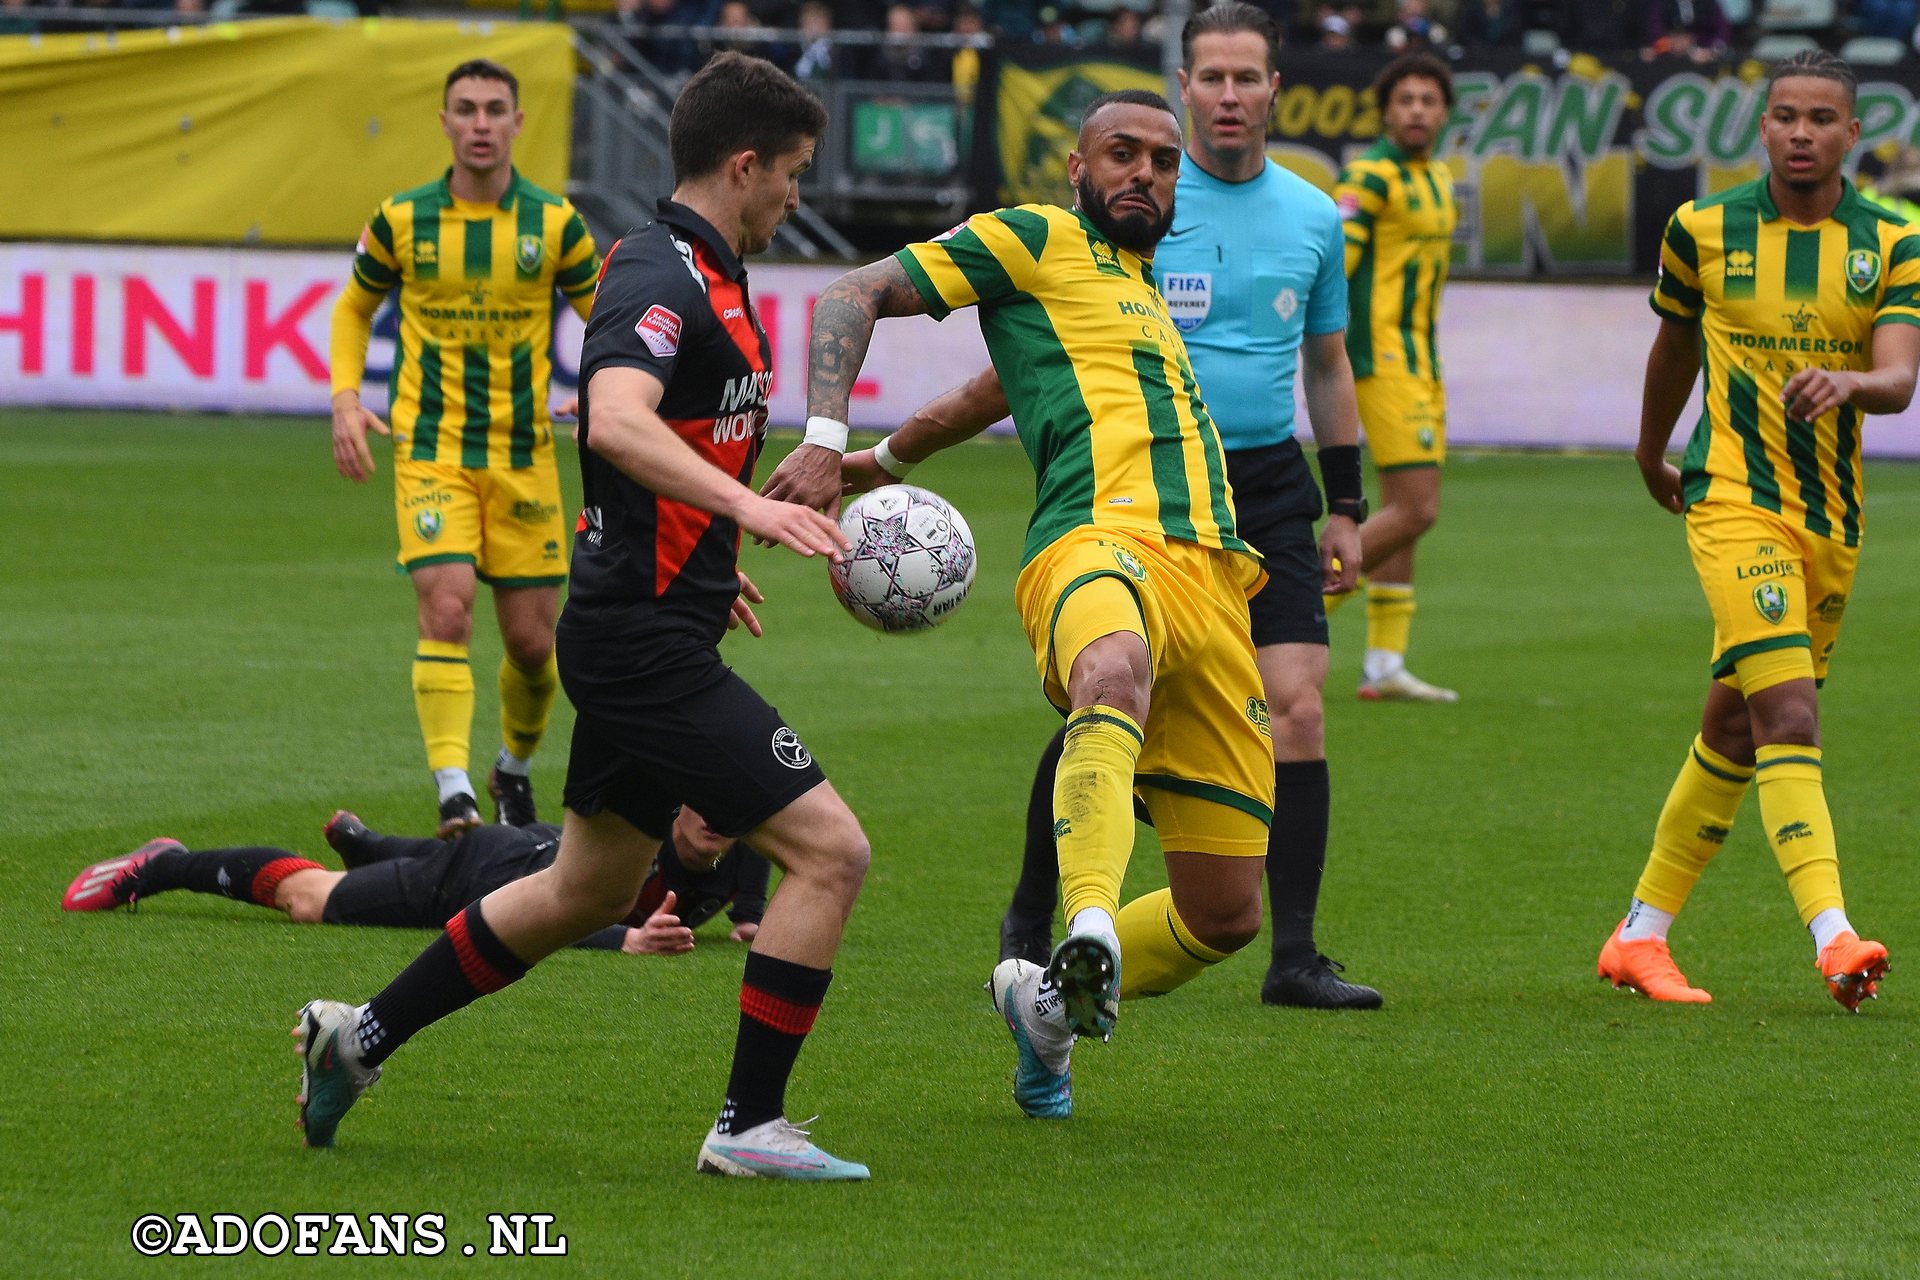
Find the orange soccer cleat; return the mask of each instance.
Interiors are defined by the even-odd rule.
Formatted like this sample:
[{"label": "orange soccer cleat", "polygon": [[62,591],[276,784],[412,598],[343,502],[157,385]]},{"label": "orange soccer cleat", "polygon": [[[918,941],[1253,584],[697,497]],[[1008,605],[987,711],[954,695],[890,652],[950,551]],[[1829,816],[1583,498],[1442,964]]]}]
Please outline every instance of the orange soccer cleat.
[{"label": "orange soccer cleat", "polygon": [[1673,961],[1667,942],[1656,938],[1622,941],[1623,920],[1604,945],[1599,955],[1597,970],[1599,976],[1612,982],[1615,987],[1635,990],[1656,1001],[1705,1004],[1712,1002],[1708,991],[1691,986]]},{"label": "orange soccer cleat", "polygon": [[1851,1012],[1857,1012],[1864,999],[1877,998],[1878,984],[1889,969],[1887,948],[1877,941],[1863,941],[1852,931],[1840,935],[1820,951],[1817,964],[1832,997]]}]

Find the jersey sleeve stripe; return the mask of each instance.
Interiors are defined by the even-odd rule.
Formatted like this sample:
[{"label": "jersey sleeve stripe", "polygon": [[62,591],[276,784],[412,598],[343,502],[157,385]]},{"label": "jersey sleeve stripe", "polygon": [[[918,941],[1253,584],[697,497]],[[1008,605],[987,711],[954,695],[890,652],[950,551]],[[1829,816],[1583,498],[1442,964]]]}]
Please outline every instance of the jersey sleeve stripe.
[{"label": "jersey sleeve stripe", "polygon": [[952,261],[966,277],[976,298],[983,301],[1004,298],[1018,291],[1007,265],[1006,258],[1025,252],[1025,247],[998,216],[975,219],[943,244]]},{"label": "jersey sleeve stripe", "polygon": [[356,256],[353,266],[354,277],[361,286],[374,293],[386,293],[401,283],[399,274],[367,253]]},{"label": "jersey sleeve stripe", "polygon": [[564,263],[573,252],[581,240],[590,239],[588,230],[577,210],[571,212],[562,234],[561,245],[561,258]]},{"label": "jersey sleeve stripe", "polygon": [[999,211],[995,219],[1010,230],[1024,248],[1034,263],[1038,263],[1044,251],[1049,235],[1049,224],[1044,216],[1026,209],[1015,208]]},{"label": "jersey sleeve stripe", "polygon": [[1684,270],[1689,285],[1697,285],[1699,265],[1697,242],[1695,238],[1677,213],[1669,221],[1664,237],[1663,248],[1667,250],[1672,264]]},{"label": "jersey sleeve stripe", "polygon": [[592,287],[597,274],[598,263],[590,256],[577,263],[556,273],[555,283],[558,288],[570,294],[583,292]]},{"label": "jersey sleeve stripe", "polygon": [[1914,264],[1920,264],[1920,234],[1909,233],[1900,235],[1894,242],[1888,252],[1888,267],[1889,279],[1893,279],[1897,275],[1909,276],[1915,273],[1902,273],[1897,269]]},{"label": "jersey sleeve stripe", "polygon": [[1698,319],[1703,305],[1703,298],[1700,291],[1682,282],[1674,272],[1663,270],[1654,290],[1653,305],[1655,310],[1679,320],[1692,322]]},{"label": "jersey sleeve stripe", "polygon": [[389,266],[398,264],[392,227],[384,209],[376,211],[368,224],[369,240],[370,245],[377,245],[384,253]]},{"label": "jersey sleeve stripe", "polygon": [[909,246],[896,252],[894,258],[900,264],[928,307],[929,314],[936,320],[944,319],[953,309],[917,255],[915,246]]}]

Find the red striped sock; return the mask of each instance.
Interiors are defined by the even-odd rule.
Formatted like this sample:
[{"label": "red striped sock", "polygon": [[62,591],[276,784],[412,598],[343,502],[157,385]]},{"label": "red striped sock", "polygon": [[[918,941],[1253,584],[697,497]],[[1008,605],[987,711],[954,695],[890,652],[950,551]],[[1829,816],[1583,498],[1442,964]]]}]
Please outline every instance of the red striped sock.
[{"label": "red striped sock", "polygon": [[801,1047],[812,1028],[832,977],[831,970],[819,969],[749,951],[743,977],[739,1030],[726,1101],[719,1121],[720,1132],[736,1134],[783,1115],[785,1088]]},{"label": "red striped sock", "polygon": [[366,1065],[377,1065],[420,1029],[523,977],[530,967],[511,952],[486,923],[477,901],[450,919],[444,932],[384,989],[366,1005],[356,1026]]},{"label": "red striped sock", "polygon": [[296,871],[325,869],[321,864],[301,857],[288,856],[274,859],[260,868],[252,877],[250,891],[253,901],[262,906],[272,908],[275,904],[275,892],[280,882]]}]

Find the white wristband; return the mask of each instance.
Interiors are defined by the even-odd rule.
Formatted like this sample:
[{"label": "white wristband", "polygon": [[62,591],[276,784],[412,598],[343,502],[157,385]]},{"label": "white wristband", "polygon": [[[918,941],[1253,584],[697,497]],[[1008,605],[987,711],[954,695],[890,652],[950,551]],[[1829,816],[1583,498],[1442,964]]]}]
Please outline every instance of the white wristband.
[{"label": "white wristband", "polygon": [[831,418],[816,415],[807,418],[803,444],[820,446],[844,454],[848,441],[850,430],[847,424]]},{"label": "white wristband", "polygon": [[879,441],[873,448],[874,459],[881,469],[896,479],[904,479],[918,464],[899,459],[890,449],[891,435]]}]

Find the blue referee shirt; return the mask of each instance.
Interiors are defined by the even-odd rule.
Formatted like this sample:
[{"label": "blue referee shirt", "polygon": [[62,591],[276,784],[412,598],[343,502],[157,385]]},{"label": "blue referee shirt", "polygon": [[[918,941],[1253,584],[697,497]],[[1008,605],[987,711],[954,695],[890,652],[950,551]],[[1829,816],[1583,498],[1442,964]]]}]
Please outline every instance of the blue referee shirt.
[{"label": "blue referee shirt", "polygon": [[1269,159],[1261,175],[1244,182],[1225,182],[1208,174],[1189,156],[1184,159],[1176,190],[1174,226],[1155,252],[1152,266],[1173,320],[1183,335],[1206,407],[1218,426],[1224,448],[1236,450],[1279,444],[1295,434],[1295,371],[1303,333],[1328,334],[1347,328],[1348,294],[1344,270],[1344,232],[1336,206],[1326,194]]}]

